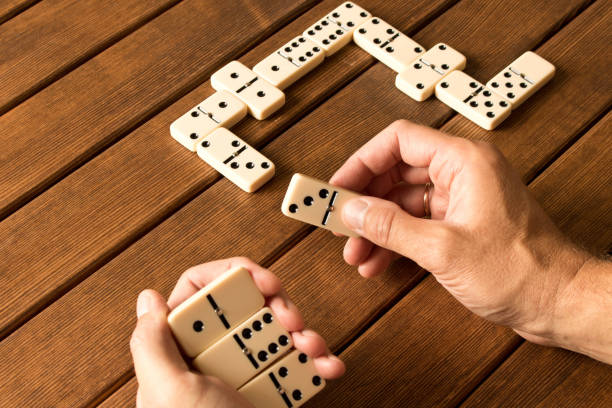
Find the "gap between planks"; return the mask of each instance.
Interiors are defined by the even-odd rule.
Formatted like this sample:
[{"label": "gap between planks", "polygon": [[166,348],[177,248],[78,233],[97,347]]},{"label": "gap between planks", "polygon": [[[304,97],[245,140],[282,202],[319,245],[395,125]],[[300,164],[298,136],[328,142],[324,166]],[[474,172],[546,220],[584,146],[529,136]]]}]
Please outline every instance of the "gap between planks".
[{"label": "gap between planks", "polygon": [[[378,319],[386,314],[400,300],[419,284],[424,280],[428,273],[421,269],[416,273],[422,275],[413,281],[397,295],[393,298],[368,320],[353,336],[349,337],[346,341],[336,348],[335,353],[341,353],[349,347],[357,339],[373,325]],[[525,184],[529,185],[555,161],[596,124],[605,114],[605,113],[590,121],[582,130],[577,132],[576,136],[563,146],[555,156],[532,174],[530,174]],[[468,396],[475,389],[509,357],[515,352],[522,343],[522,339],[516,337],[520,340],[510,345],[504,353],[500,353],[498,357],[485,372],[485,376],[469,391]],[[594,2],[590,2],[579,9],[572,15],[562,21],[547,34],[533,49],[537,50],[542,45],[560,31]],[[458,115],[453,111],[448,117],[442,118],[440,122],[435,125],[436,128],[441,128],[453,118]],[[274,262],[261,262],[266,268]],[[311,230],[301,238],[295,241],[296,243],[309,234]],[[292,247],[286,245],[283,249],[287,251]],[[97,399],[97,404],[101,403],[105,399]],[[107,397],[112,395],[112,391],[109,393],[104,393]],[[112,387],[114,391],[120,389],[120,387]],[[280,258],[282,254],[279,253],[275,260]],[[264,144],[271,143],[271,140]],[[126,383],[131,379],[127,378]],[[373,65],[376,61],[368,66]]]},{"label": "gap between planks", "polygon": [[[70,165],[60,169],[49,179],[40,184],[29,187],[5,207],[0,209],[0,222],[44,192],[48,190],[70,174],[77,170],[89,161],[105,151],[126,136],[196,88],[209,77],[215,69],[211,67],[185,84],[182,88],[178,88],[165,99],[153,105],[144,111],[140,118],[136,117],[127,121],[125,125],[110,133],[96,145],[91,146],[80,154],[72,159]],[[271,24],[257,35],[253,36],[243,47],[249,49],[266,40],[285,24],[304,13],[322,0],[311,0],[305,2],[290,13]],[[239,49],[223,57],[231,60],[237,58],[240,54]]]},{"label": "gap between planks", "polygon": [[7,112],[71,72],[81,65],[95,57],[113,45],[164,13],[182,1],[183,0],[172,0],[149,15],[145,15],[139,20],[112,35],[106,40],[99,43],[94,46],[73,62],[42,81],[37,83],[30,88],[10,99],[2,106],[0,106],[0,116]]},{"label": "gap between planks", "polygon": [[[136,230],[134,235],[110,248],[108,252],[82,269],[80,274],[75,274],[74,279],[69,279],[44,296],[31,308],[26,310],[11,324],[0,330],[0,342],[51,304],[71,290],[101,267],[107,263],[124,250],[147,234],[190,202],[223,178],[220,174],[216,174],[214,178],[197,189],[188,191],[184,200],[180,200],[173,206],[168,207],[168,211],[156,217],[140,229]],[[284,125],[273,131],[265,141],[254,145],[259,150],[265,147],[288,129],[318,108],[316,103],[304,109],[302,114],[294,116]],[[322,103],[350,84],[357,78],[378,62],[374,58],[335,86],[326,91],[318,103]],[[434,11],[408,32],[413,33],[418,27],[422,28],[437,18],[457,3],[458,1],[448,3],[448,7],[444,7]],[[162,107],[162,111],[187,94],[205,83],[208,75],[202,75],[202,81],[195,84],[183,94]],[[152,118],[148,117],[132,126],[123,136],[129,134]],[[101,150],[89,160],[102,153],[121,140],[122,136]],[[67,174],[49,186],[45,191],[61,181]],[[87,160],[72,170],[70,174],[87,163]],[[260,41],[263,42],[276,32],[272,32]],[[257,43],[248,49],[245,54],[257,45]],[[3,219],[0,215],[0,223]],[[300,17],[301,13],[294,18]],[[440,126],[446,122],[442,121]],[[31,197],[30,201],[36,197]],[[160,112],[156,112],[153,116]]]},{"label": "gap between planks", "polygon": [[8,10],[2,15],[0,15],[0,25],[22,13],[36,4],[42,0],[24,0],[23,2]]}]

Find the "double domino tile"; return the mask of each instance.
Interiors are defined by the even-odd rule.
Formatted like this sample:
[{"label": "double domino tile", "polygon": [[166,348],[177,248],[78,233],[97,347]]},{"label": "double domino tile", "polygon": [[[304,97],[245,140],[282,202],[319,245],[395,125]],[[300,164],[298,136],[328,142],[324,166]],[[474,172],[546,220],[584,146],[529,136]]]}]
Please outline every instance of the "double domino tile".
[{"label": "double domino tile", "polygon": [[397,75],[395,83],[398,89],[405,93],[417,101],[423,101],[431,96],[434,92],[435,85],[438,83],[451,72],[457,70],[462,70],[466,64],[466,57],[446,44],[439,43],[410,63],[408,67]]},{"label": "double domino tile", "polygon": [[217,377],[239,392],[257,408],[282,407],[299,407],[324,387],[325,382],[318,374],[311,359],[304,354],[294,349],[291,335],[278,321],[272,310],[264,305],[264,298],[255,285],[249,272],[240,266],[226,272],[176,307],[168,316],[168,324],[184,354],[193,359],[191,364],[203,374]]},{"label": "double domino tile", "polygon": [[[526,52],[484,84],[465,73],[466,57],[446,43],[438,43],[428,50],[385,21],[352,2],[344,2],[328,14],[258,63],[251,69],[238,61],[231,61],[213,74],[210,82],[216,92],[173,122],[170,127],[172,137],[246,192],[255,192],[275,175],[275,167],[272,162],[229,129],[248,114],[259,121],[267,119],[285,104],[284,90],[316,68],[351,41],[397,73],[395,80],[396,88],[417,101],[424,101],[433,94],[441,101],[485,129],[492,130],[553,77],[555,72],[553,65],[533,52]],[[235,388],[257,407],[299,407],[326,384],[317,374],[312,363],[305,354],[293,351],[291,337],[277,321],[271,310],[264,307],[264,300],[246,270],[238,268],[226,274],[194,295],[171,313],[168,320],[178,342],[195,367],[205,373],[216,376]],[[342,223],[341,214],[345,202],[360,195],[301,174],[294,174],[280,209],[289,217],[348,236],[357,236]]]}]

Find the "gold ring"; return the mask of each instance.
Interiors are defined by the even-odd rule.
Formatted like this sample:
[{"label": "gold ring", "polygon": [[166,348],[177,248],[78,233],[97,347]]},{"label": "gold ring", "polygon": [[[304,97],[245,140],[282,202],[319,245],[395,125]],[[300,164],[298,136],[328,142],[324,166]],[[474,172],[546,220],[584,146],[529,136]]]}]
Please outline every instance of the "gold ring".
[{"label": "gold ring", "polygon": [[431,211],[430,207],[431,193],[433,186],[432,182],[428,182],[425,186],[424,197],[424,208],[425,218],[431,218]]}]

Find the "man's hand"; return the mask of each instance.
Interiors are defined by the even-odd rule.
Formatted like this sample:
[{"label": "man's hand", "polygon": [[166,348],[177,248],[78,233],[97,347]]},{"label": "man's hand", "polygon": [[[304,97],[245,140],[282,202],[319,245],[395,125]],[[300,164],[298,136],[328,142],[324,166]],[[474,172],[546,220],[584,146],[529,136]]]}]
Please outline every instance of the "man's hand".
[{"label": "man's hand", "polygon": [[[574,293],[571,304],[590,302],[586,293],[582,298],[569,288],[578,272],[592,257],[574,246],[561,234],[502,155],[492,145],[449,136],[436,130],[404,121],[397,121],[381,132],[350,157],[331,179],[330,183],[362,193],[368,196],[350,201],[343,208],[342,219],[348,227],[360,234],[361,238],[349,238],[344,249],[344,258],[349,264],[356,265],[363,276],[370,277],[382,272],[397,256],[406,256],[428,270],[456,298],[475,313],[497,323],[509,326],[529,340],[545,344],[553,344],[584,351],[578,343],[568,344],[561,329],[572,312],[561,307],[561,294]],[[430,200],[431,220],[423,218],[425,183],[433,183]],[[603,359],[602,354],[590,353]]]},{"label": "man's hand", "polygon": [[320,375],[327,379],[337,378],[344,373],[345,367],[341,361],[330,353],[323,338],[312,330],[305,330],[301,314],[282,288],[279,280],[275,275],[246,258],[232,258],[203,264],[189,269],[179,279],[167,303],[160,294],[152,290],[145,290],[138,296],[137,309],[138,321],[130,342],[138,384],[137,408],[167,407],[208,408],[252,407],[241,395],[218,379],[191,371],[181,355],[167,323],[167,314],[172,309],[220,275],[235,266],[243,266],[250,272],[256,285],[266,298],[266,305],[272,309],[282,325],[291,332],[295,347],[313,358],[314,363]]}]

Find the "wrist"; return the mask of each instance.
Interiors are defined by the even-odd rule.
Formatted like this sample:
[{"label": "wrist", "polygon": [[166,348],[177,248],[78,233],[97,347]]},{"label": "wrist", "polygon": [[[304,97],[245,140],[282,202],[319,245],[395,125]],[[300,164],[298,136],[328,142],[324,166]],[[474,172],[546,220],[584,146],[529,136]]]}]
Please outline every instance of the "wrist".
[{"label": "wrist", "polygon": [[572,310],[567,308],[567,299],[575,297],[573,282],[580,271],[592,256],[576,247],[560,235],[556,239],[530,243],[531,263],[526,269],[525,283],[522,287],[520,297],[523,311],[522,318],[512,328],[520,335],[529,341],[539,344],[553,346],[560,346],[559,341],[562,336],[563,327],[568,326],[568,314]]},{"label": "wrist", "polygon": [[589,255],[567,286],[559,293],[553,314],[550,344],[556,346],[579,352],[608,363],[612,363],[612,318],[610,312],[612,305],[612,264]]}]

